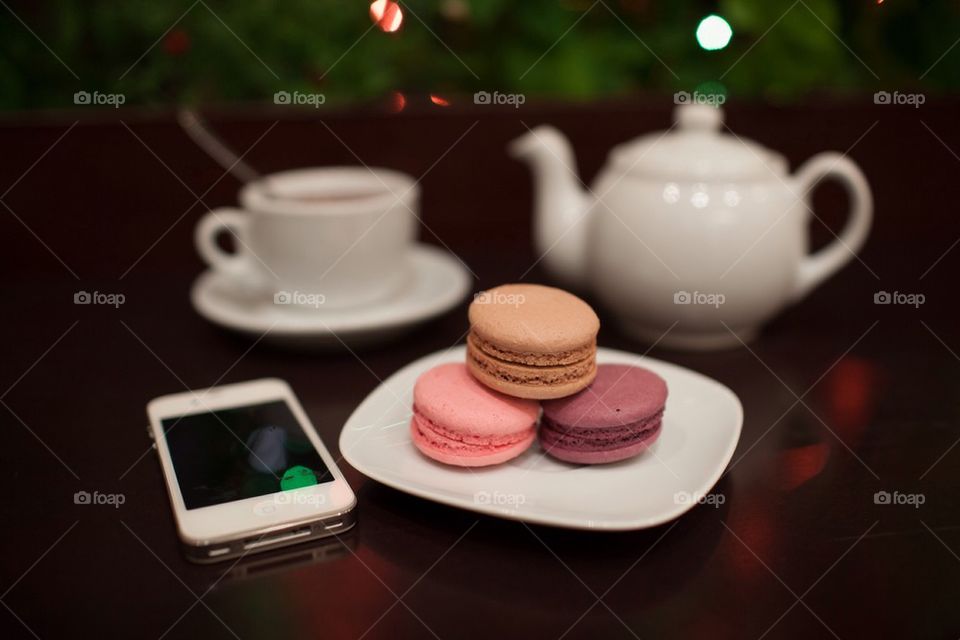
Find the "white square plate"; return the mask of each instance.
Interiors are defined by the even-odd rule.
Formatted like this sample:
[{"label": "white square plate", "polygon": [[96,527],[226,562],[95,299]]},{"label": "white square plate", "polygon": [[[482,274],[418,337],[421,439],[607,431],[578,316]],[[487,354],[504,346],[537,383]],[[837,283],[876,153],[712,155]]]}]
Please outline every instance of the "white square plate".
[{"label": "white square plate", "polygon": [[601,530],[630,530],[656,526],[680,516],[711,490],[730,460],[738,442],[743,416],[740,401],[730,389],[710,378],[676,365],[622,351],[598,348],[598,363],[622,363],[642,366],[659,374],[667,383],[669,392],[660,438],[645,454],[623,462],[591,466],[568,464],[547,456],[537,442],[520,457],[498,466],[471,469],[448,466],[426,458],[412,444],[409,432],[413,386],[419,375],[437,364],[465,361],[465,350],[463,346],[423,357],[398,371],[371,393],[352,414],[342,430],[339,445],[344,458],[361,473],[390,487],[430,500],[494,516],[559,527]]}]

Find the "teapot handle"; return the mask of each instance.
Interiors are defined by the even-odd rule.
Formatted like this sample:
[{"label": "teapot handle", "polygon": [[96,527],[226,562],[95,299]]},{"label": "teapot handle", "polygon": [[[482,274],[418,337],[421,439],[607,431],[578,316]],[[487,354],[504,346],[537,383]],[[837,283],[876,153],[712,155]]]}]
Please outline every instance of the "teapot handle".
[{"label": "teapot handle", "polygon": [[850,261],[863,246],[872,224],[873,204],[871,190],[865,177],[856,164],[840,153],[834,152],[823,152],[808,160],[795,174],[794,181],[799,191],[799,198],[805,203],[808,192],[824,179],[835,178],[846,188],[850,198],[850,216],[844,228],[834,241],[814,254],[806,256],[799,265],[793,299],[800,299]]}]

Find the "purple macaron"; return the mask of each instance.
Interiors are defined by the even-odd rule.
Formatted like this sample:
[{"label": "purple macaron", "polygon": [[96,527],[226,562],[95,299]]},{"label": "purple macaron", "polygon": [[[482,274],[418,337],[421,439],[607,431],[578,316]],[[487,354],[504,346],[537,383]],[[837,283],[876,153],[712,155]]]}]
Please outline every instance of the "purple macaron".
[{"label": "purple macaron", "polygon": [[574,395],[542,402],[543,414],[540,431],[540,442],[547,452],[558,459],[574,463],[589,464],[607,463],[623,460],[640,454],[659,437],[667,393],[667,385],[661,377],[646,369],[628,365],[606,364],[598,366],[596,378],[590,386]]}]

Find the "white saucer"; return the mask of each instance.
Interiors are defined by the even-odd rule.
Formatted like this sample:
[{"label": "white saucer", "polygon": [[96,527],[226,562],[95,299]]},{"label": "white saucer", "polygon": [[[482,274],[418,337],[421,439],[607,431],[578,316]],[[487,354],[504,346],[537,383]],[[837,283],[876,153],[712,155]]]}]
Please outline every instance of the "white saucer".
[{"label": "white saucer", "polygon": [[457,468],[434,462],[415,449],[409,435],[413,386],[419,374],[440,363],[465,361],[465,348],[461,346],[421,358],[392,375],[362,402],[343,427],[339,443],[342,456],[361,473],[388,486],[426,499],[490,515],[546,525],[593,530],[630,530],[656,526],[676,518],[700,502],[709,505],[723,504],[721,495],[708,495],[730,461],[739,439],[743,415],[740,401],[730,389],[711,378],[679,366],[621,351],[598,348],[598,363],[638,364],[664,377],[669,390],[660,438],[648,451],[635,458],[618,463],[590,466],[567,464],[546,456],[537,443],[519,457],[503,465],[476,469]]},{"label": "white saucer", "polygon": [[383,301],[358,307],[342,309],[303,309],[274,304],[271,298],[261,293],[251,293],[217,272],[209,270],[200,275],[191,289],[191,302],[198,313],[209,321],[232,330],[274,341],[297,346],[342,348],[344,343],[352,347],[386,341],[422,322],[448,311],[462,301],[470,288],[471,278],[463,264],[449,253],[427,245],[417,244],[409,252],[412,274],[406,287]]}]

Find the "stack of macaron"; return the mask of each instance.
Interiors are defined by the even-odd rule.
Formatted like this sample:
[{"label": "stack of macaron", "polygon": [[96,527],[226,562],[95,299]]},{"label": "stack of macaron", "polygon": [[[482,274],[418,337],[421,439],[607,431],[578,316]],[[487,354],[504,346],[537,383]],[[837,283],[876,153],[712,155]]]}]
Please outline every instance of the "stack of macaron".
[{"label": "stack of macaron", "polygon": [[668,386],[658,375],[641,367],[596,363],[596,339],[600,322],[591,307],[578,297],[559,289],[533,284],[507,284],[478,294],[470,306],[466,362],[439,365],[422,374],[415,383],[411,435],[416,448],[430,458],[446,464],[471,467],[503,463],[526,451],[538,437],[544,450],[557,459],[580,464],[608,463],[627,459],[642,453],[659,436]]}]

